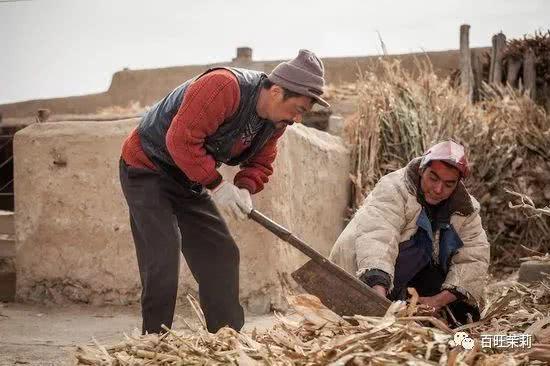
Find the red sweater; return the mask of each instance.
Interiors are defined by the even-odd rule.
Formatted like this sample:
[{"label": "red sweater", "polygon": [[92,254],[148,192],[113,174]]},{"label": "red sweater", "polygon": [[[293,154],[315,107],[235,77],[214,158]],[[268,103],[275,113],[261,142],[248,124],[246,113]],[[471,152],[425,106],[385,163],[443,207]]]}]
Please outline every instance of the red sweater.
[{"label": "red sweater", "polygon": [[[236,78],[229,70],[215,70],[201,77],[189,86],[184,96],[182,103],[167,132],[166,139],[167,150],[178,167],[192,180],[210,188],[217,186],[221,181],[221,176],[215,166],[216,162],[212,155],[207,153],[204,144],[206,138],[214,133],[223,122],[231,117],[237,110],[240,100],[240,89]],[[285,128],[278,129],[259,152],[235,175],[234,184],[240,188],[245,188],[252,193],[256,193],[262,190],[269,177],[273,172],[272,164],[277,154],[277,141],[284,132]],[[157,170],[156,166],[149,160],[142,149],[139,135],[136,127],[124,142],[122,150],[122,158],[130,166]],[[251,144],[240,139],[232,149],[232,157],[237,156]]]}]

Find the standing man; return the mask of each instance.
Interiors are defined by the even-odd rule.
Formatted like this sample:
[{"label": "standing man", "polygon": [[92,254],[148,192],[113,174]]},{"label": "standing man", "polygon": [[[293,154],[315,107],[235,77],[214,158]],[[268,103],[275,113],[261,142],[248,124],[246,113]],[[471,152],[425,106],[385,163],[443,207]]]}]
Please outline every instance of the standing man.
[{"label": "standing man", "polygon": [[382,296],[395,300],[405,300],[408,286],[415,288],[421,297],[419,301],[437,311],[448,305],[457,321],[464,324],[470,317],[475,320],[479,319],[479,307],[488,271],[490,252],[489,246],[479,213],[479,203],[467,191],[462,181],[469,173],[468,161],[462,146],[452,141],[444,141],[430,148],[422,157],[414,159],[407,166],[381,178],[338,239],[330,254],[330,259],[349,272],[358,276],[363,282],[372,287]]},{"label": "standing man", "polygon": [[[312,51],[301,50],[296,58],[278,65],[269,76],[261,72],[227,67],[213,68],[179,86],[150,109],[124,142],[120,164],[121,185],[129,207],[131,229],[135,245],[142,286],[141,304],[143,321],[142,332],[160,333],[162,324],[171,328],[177,293],[180,257],[180,249],[199,287],[200,303],[210,332],[215,332],[225,325],[239,331],[244,322],[244,313],[239,301],[239,251],[218,209],[239,219],[246,219],[252,208],[251,194],[261,192],[273,171],[272,165],[277,153],[277,142],[284,132],[287,125],[301,121],[304,113],[310,110],[315,101],[325,107],[330,106],[321,97],[324,85],[324,68],[322,62]],[[216,169],[222,164],[241,166],[233,182],[225,181]]]}]

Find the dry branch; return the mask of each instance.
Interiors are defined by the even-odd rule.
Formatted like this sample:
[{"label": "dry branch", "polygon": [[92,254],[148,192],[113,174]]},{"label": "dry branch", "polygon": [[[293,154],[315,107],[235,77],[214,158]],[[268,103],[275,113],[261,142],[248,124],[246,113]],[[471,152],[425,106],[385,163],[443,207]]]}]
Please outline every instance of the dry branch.
[{"label": "dry branch", "polygon": [[506,192],[515,196],[519,198],[521,202],[517,204],[513,204],[509,201],[509,207],[513,209],[523,209],[530,213],[534,214],[535,216],[539,216],[543,215],[550,216],[550,205],[543,208],[537,208],[531,198],[524,194],[519,193],[512,191],[508,189],[505,189],[505,193]]}]

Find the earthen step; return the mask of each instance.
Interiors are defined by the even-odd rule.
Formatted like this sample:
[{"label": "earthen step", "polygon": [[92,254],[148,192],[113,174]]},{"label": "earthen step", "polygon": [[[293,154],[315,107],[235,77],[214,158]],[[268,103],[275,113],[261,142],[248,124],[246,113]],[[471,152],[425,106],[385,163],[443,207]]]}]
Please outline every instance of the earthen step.
[{"label": "earthen step", "polygon": [[529,283],[544,280],[550,273],[550,261],[527,261],[520,264],[519,277],[519,281],[522,282]]},{"label": "earthen step", "polygon": [[15,257],[15,241],[13,236],[11,235],[0,234],[0,258],[7,257]]},{"label": "earthen step", "polygon": [[16,283],[16,272],[0,272],[0,302],[9,302],[14,301],[15,297]]},{"label": "earthen step", "polygon": [[8,211],[0,210],[0,234],[6,234],[13,235],[15,231],[14,228],[14,213],[10,211]]}]

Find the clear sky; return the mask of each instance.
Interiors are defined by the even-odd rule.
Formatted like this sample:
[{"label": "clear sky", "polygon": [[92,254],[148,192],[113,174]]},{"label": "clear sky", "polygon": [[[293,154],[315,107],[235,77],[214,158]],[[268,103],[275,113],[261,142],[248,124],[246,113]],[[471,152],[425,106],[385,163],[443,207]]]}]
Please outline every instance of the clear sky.
[{"label": "clear sky", "polygon": [[285,59],[293,57],[299,48],[309,48],[322,57],[371,55],[382,53],[376,31],[380,32],[389,53],[400,53],[458,48],[460,23],[470,23],[470,46],[489,46],[492,34],[502,30],[509,37],[518,37],[536,30],[550,28],[550,0],[385,0],[338,0],[334,1],[304,0],[255,1],[249,0],[32,0],[28,1],[0,0],[0,103],[32,99],[85,94],[106,91],[113,73],[126,67],[137,69],[228,61],[233,57],[237,46],[252,46],[255,60]]}]

